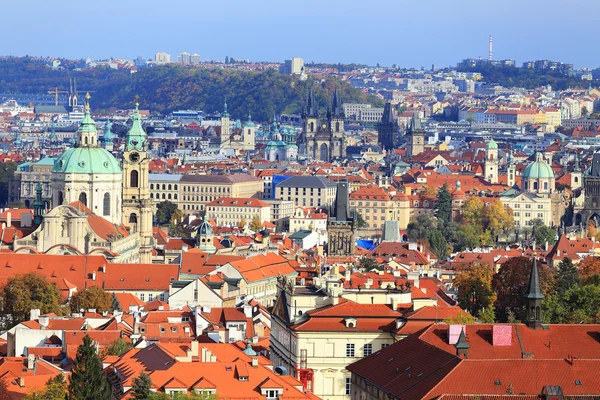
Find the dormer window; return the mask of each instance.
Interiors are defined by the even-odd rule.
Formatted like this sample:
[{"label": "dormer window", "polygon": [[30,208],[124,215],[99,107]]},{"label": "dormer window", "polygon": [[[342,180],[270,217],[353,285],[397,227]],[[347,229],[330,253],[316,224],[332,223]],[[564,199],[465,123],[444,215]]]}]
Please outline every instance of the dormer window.
[{"label": "dormer window", "polygon": [[344,321],[345,327],[348,328],[356,328],[357,324],[356,318],[345,318]]}]

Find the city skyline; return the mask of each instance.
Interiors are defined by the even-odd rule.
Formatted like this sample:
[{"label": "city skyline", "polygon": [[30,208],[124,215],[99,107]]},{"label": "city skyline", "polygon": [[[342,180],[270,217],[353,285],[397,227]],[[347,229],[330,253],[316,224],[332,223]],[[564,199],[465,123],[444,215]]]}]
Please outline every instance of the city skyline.
[{"label": "city skyline", "polygon": [[[349,63],[389,66],[396,64],[402,67],[443,67],[455,64],[463,58],[488,58],[488,36],[494,37],[494,59],[516,59],[519,66],[522,61],[545,59],[573,63],[576,68],[595,68],[600,66],[598,56],[587,49],[586,38],[593,37],[593,23],[579,24],[576,30],[563,28],[578,21],[592,22],[600,6],[590,0],[583,1],[588,7],[571,8],[565,17],[560,0],[519,2],[513,0],[483,6],[471,0],[462,0],[459,5],[433,0],[426,9],[415,3],[382,1],[377,4],[356,4],[350,9],[346,3],[336,0],[323,4],[314,0],[292,5],[267,1],[258,4],[234,1],[225,6],[216,3],[196,4],[189,1],[181,1],[166,10],[155,1],[118,3],[112,0],[100,4],[65,1],[63,7],[34,0],[31,7],[39,11],[28,15],[28,25],[11,18],[0,27],[0,34],[18,39],[5,44],[1,53],[18,56],[29,55],[74,58],[150,58],[157,52],[165,51],[175,58],[180,52],[199,53],[202,59],[222,60],[227,56],[255,61],[282,61],[291,57],[302,57],[306,62]],[[46,42],[38,39],[48,34],[68,40],[68,48],[59,39]],[[82,29],[73,31],[73,24],[56,23],[63,19],[86,24]],[[19,13],[19,4],[6,4],[8,15]]]}]

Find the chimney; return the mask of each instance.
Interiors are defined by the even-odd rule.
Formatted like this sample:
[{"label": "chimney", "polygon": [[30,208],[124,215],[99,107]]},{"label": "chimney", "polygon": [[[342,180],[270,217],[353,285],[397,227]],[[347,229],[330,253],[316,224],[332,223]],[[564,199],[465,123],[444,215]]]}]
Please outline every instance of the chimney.
[{"label": "chimney", "polygon": [[29,354],[27,358],[27,369],[30,370],[34,370],[36,361],[35,357],[33,354]]},{"label": "chimney", "polygon": [[92,273],[92,278],[91,278],[94,282],[96,279],[96,273],[94,270]]},{"label": "chimney", "polygon": [[7,212],[6,225],[7,228],[10,228],[12,225],[12,214],[9,210],[9,212]]},{"label": "chimney", "polygon": [[183,245],[182,248],[182,252],[187,252],[188,250],[188,245]]},{"label": "chimney", "polygon": [[18,376],[18,384],[20,387],[24,387],[25,386],[24,377],[20,376],[19,378]]},{"label": "chimney", "polygon": [[38,319],[39,324],[43,327],[45,328],[48,327],[49,323],[49,317],[47,316],[40,316]]},{"label": "chimney", "polygon": [[258,356],[253,356],[251,359],[251,364],[253,368],[257,368],[259,364],[258,361]]},{"label": "chimney", "polygon": [[392,308],[394,311],[397,310],[398,306],[398,299],[394,297],[392,299],[391,297],[391,302]]},{"label": "chimney", "polygon": [[30,320],[35,320],[39,318],[41,313],[40,310],[41,309],[31,309],[30,312]]}]

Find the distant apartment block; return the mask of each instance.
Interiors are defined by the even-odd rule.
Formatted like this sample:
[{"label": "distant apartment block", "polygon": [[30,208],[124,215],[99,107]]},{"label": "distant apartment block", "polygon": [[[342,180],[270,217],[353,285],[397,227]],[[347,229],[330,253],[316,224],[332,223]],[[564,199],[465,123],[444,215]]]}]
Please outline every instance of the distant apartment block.
[{"label": "distant apartment block", "polygon": [[284,64],[280,68],[280,73],[284,74],[299,75],[303,72],[304,64],[304,59],[295,57],[289,60],[285,60]]},{"label": "distant apartment block", "polygon": [[157,52],[156,54],[155,52],[155,61],[157,64],[161,64],[170,63],[171,61],[171,55],[168,53],[161,52]]},{"label": "distant apartment block", "polygon": [[345,118],[349,119],[358,120],[361,111],[363,110],[370,109],[371,105],[370,104],[362,103],[344,103],[343,105]]}]

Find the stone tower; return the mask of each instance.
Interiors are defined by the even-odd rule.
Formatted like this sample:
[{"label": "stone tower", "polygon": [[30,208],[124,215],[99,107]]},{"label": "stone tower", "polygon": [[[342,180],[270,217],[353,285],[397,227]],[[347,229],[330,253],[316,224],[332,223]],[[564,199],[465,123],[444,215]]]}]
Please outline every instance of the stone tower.
[{"label": "stone tower", "polygon": [[412,119],[408,135],[408,139],[407,158],[410,158],[419,154],[423,152],[425,148],[425,144],[426,132],[422,129],[420,119],[417,114],[417,112],[415,112]]},{"label": "stone tower", "polygon": [[251,118],[250,113],[248,116],[248,121],[244,123],[242,136],[243,138],[243,150],[255,150],[255,131],[256,127]]},{"label": "stone tower", "polygon": [[126,136],[122,163],[123,177],[123,192],[122,197],[123,223],[130,227],[131,231],[139,233],[140,241],[140,263],[152,263],[152,236],[153,202],[150,197],[149,182],[149,164],[147,135],[143,128],[137,102],[136,107],[132,116],[133,124]]},{"label": "stone tower", "polygon": [[230,142],[231,130],[230,119],[229,114],[227,110],[227,103],[225,100],[224,105],[224,110],[222,114],[220,119],[221,125],[221,143],[228,143]]},{"label": "stone tower", "polygon": [[392,150],[398,147],[398,125],[394,118],[392,110],[392,106],[389,102],[385,104],[383,115],[381,122],[377,125],[378,139],[378,143],[383,150]]},{"label": "stone tower", "polygon": [[486,144],[484,166],[484,177],[489,183],[496,184],[498,183],[498,146],[496,142],[492,139]]},{"label": "stone tower", "polygon": [[354,254],[355,242],[355,217],[350,217],[349,202],[349,184],[347,179],[343,178],[338,182],[335,203],[327,224],[328,238],[328,254],[332,256],[349,256]]}]

